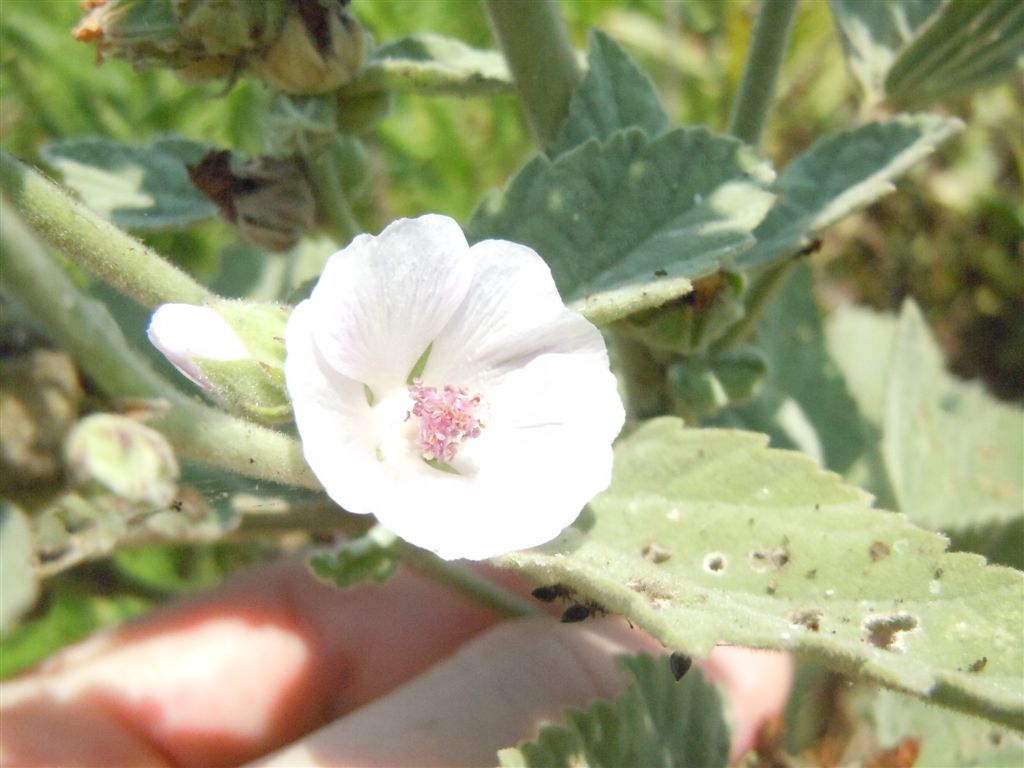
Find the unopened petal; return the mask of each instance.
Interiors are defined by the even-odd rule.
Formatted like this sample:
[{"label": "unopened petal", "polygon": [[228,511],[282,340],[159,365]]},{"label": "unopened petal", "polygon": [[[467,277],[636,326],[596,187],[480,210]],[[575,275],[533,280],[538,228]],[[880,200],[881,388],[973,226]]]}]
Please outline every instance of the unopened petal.
[{"label": "unopened petal", "polygon": [[332,256],[311,298],[315,318],[314,329],[317,345],[327,362],[343,375],[368,385],[378,397],[394,385],[403,385],[412,369],[463,300],[472,276],[468,246],[459,225],[447,216],[429,215],[414,219],[401,219],[388,226],[379,236],[359,235],[349,246]]},{"label": "unopened petal", "polygon": [[198,385],[205,386],[201,372],[195,363],[196,358],[224,361],[244,359],[250,356],[244,343],[223,317],[209,307],[184,304],[166,304],[156,308],[147,330],[149,340],[178,370]]}]

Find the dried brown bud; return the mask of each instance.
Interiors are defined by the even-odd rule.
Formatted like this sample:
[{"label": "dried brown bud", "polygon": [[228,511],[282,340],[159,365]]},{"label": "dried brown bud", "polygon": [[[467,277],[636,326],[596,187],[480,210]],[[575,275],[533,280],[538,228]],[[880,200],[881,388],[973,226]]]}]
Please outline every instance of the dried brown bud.
[{"label": "dried brown bud", "polygon": [[272,251],[284,251],[293,247],[300,237],[314,227],[316,206],[311,186],[296,161],[267,157],[260,157],[245,161],[233,156],[230,151],[210,151],[197,165],[187,166],[192,183],[217,205],[224,217],[235,225],[244,240]]}]

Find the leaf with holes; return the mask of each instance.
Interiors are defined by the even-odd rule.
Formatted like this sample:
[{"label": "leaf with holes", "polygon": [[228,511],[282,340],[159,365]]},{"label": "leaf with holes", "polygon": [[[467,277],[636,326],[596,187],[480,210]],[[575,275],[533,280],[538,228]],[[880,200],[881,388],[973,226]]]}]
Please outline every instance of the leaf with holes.
[{"label": "leaf with holes", "polygon": [[699,670],[694,670],[678,682],[670,675],[667,659],[641,655],[620,659],[631,682],[630,689],[612,702],[600,701],[583,710],[569,710],[564,725],[546,726],[535,739],[499,753],[500,765],[510,768],[537,768],[555,765],[581,765],[614,768],[621,766],[727,766],[729,732],[722,715],[722,702],[715,687],[704,680]]},{"label": "leaf with holes", "polygon": [[942,143],[962,129],[963,125],[958,119],[923,114],[900,116],[886,123],[873,123],[820,140],[793,160],[780,175],[774,187],[779,197],[766,217],[755,230],[756,245],[740,257],[739,264],[748,267],[761,266],[785,257],[810,244],[813,236],[843,218],[893,191],[893,182]]},{"label": "leaf with holes", "polygon": [[649,77],[633,63],[621,48],[609,37],[598,30],[592,30],[590,37],[587,73],[571,95],[569,114],[561,129],[558,139],[548,152],[553,158],[593,138],[603,141],[608,139],[618,130],[634,126],[642,128],[652,139],[668,130],[668,119],[661,106],[657,91]]},{"label": "leaf with holes", "polygon": [[[799,651],[829,666],[1017,727],[1024,727],[1024,641],[1019,630],[1024,622],[1024,575],[1007,568],[988,566],[976,555],[946,552],[946,539],[911,525],[904,516],[871,508],[869,495],[848,485],[801,454],[767,449],[765,436],[743,432],[685,429],[677,418],[651,420],[618,444],[612,486],[594,499],[575,525],[544,546],[498,558],[498,564],[522,570],[543,584],[562,583],[649,631],[667,645],[690,655],[704,655],[718,642]],[[982,656],[989,660],[983,670],[971,669]]]},{"label": "leaf with holes", "polygon": [[218,209],[190,181],[185,165],[198,163],[209,148],[197,142],[168,135],[142,147],[127,146],[104,138],[65,139],[48,143],[42,149],[43,158],[61,171],[66,185],[77,193],[86,206],[123,228],[139,230],[173,229],[187,226],[215,217]]},{"label": "leaf with holes", "polygon": [[716,135],[702,128],[675,129],[651,141],[639,127],[617,132],[604,144],[591,140],[552,161],[542,155],[534,158],[515,176],[504,193],[485,200],[476,210],[467,231],[472,242],[495,237],[529,245],[548,262],[562,297],[600,325],[684,295],[692,289],[691,281],[716,271],[721,262],[752,246],[750,231],[761,221],[773,198],[765,188],[774,176],[769,166],[753,149],[732,138]]}]

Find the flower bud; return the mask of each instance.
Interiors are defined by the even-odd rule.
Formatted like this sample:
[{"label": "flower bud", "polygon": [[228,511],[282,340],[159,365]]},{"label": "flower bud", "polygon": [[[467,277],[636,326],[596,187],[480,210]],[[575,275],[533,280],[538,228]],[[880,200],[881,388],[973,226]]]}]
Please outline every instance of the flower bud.
[{"label": "flower bud", "polygon": [[692,292],[663,306],[632,316],[616,326],[618,330],[656,350],[689,356],[706,349],[730,327],[744,316],[745,309],[742,300],[744,281],[740,274],[722,271],[696,281]]},{"label": "flower bud", "polygon": [[332,91],[348,82],[359,69],[364,55],[364,31],[347,7],[348,0],[294,0],[280,33],[273,44],[249,61],[249,70],[282,91],[295,94],[317,94]]},{"label": "flower bud", "polygon": [[94,414],[79,421],[69,436],[65,446],[65,461],[70,476],[75,484],[92,493],[103,494],[108,493],[132,503],[154,508],[166,507],[173,501],[177,488],[179,469],[173,450],[161,434],[129,417],[113,414]]},{"label": "flower bud", "polygon": [[217,205],[222,215],[237,227],[243,240],[268,250],[280,252],[291,249],[302,235],[314,227],[316,206],[311,185],[296,160],[286,160],[263,156],[245,162],[227,150],[214,151],[208,153],[198,164],[186,166],[192,183]]},{"label": "flower bud", "polygon": [[731,349],[716,357],[712,363],[713,369],[729,399],[730,404],[741,404],[754,399],[762,392],[767,374],[767,363],[761,351],[751,346],[743,346]]},{"label": "flower bud", "polygon": [[151,342],[182,373],[224,405],[261,421],[273,423],[291,419],[291,407],[284,388],[283,364],[284,356],[283,334],[287,318],[287,309],[278,305],[223,301],[210,306],[172,304],[160,306],[153,315],[147,332]]},{"label": "flower bud", "polygon": [[722,385],[704,356],[698,355],[671,366],[668,371],[667,376],[674,402],[675,411],[689,423],[693,423],[716,413],[728,404],[729,398]]}]

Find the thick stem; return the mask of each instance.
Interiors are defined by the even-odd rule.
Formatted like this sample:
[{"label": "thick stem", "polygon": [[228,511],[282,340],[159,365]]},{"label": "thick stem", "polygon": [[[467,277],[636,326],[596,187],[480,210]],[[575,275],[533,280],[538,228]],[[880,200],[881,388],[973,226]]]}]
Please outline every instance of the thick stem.
[{"label": "thick stem", "polygon": [[557,138],[562,124],[567,116],[570,97],[581,76],[581,72],[556,0],[485,0],[484,5],[493,30],[507,61],[533,133],[541,147],[549,147]]},{"label": "thick stem", "polygon": [[247,476],[316,489],[321,487],[304,462],[299,443],[289,436],[228,415],[181,394],[157,375],[132,351],[103,304],[83,294],[53,260],[4,198],[0,198],[0,292],[24,308],[53,340],[71,354],[81,368],[108,397],[114,400],[161,400],[170,407],[156,415],[147,423],[163,433],[181,456]]},{"label": "thick stem", "polygon": [[762,0],[744,70],[729,122],[729,133],[755,146],[759,144],[761,135],[774,94],[776,79],[787,44],[798,0]]},{"label": "thick stem", "polygon": [[32,229],[40,235],[55,249],[146,307],[173,302],[201,304],[210,294],[204,287],[150,249],[91,211],[37,171],[29,168],[8,154],[0,152],[0,188]]}]

